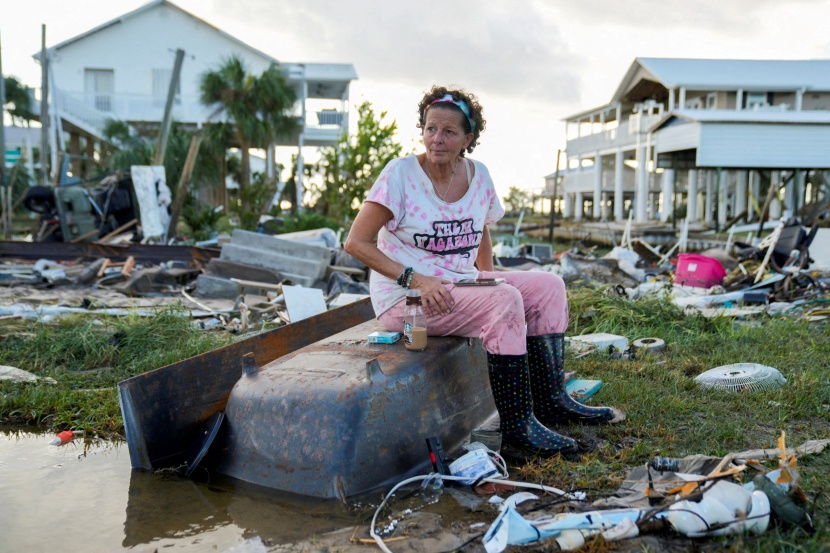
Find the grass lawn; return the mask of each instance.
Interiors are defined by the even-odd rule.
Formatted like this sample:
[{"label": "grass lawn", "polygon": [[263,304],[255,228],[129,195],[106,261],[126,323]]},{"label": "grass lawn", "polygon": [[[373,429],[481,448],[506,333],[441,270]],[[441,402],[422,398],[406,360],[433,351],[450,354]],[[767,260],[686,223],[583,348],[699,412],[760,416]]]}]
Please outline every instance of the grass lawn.
[{"label": "grass lawn", "polygon": [[[652,336],[665,340],[666,352],[633,360],[610,360],[605,353],[578,358],[569,354],[565,368],[577,371],[579,378],[603,380],[604,385],[593,401],[624,408],[629,419],[620,425],[589,429],[576,426],[568,430],[577,439],[591,439],[597,447],[576,461],[557,460],[516,469],[513,477],[538,480],[563,489],[588,488],[593,499],[618,489],[627,471],[655,456],[680,457],[695,454],[718,456],[749,449],[774,448],[781,432],[786,431],[788,446],[830,437],[830,330],[826,322],[812,323],[798,317],[795,311],[785,317],[764,317],[750,320],[710,319],[684,312],[660,299],[642,299],[633,301],[587,287],[569,290],[571,319],[568,335],[602,332],[625,335],[630,341]],[[0,422],[31,423],[54,430],[81,429],[109,436],[124,434],[115,384],[122,379],[228,344],[234,337],[196,330],[184,308],[168,308],[153,317],[108,318],[74,317],[51,323],[0,320],[0,365],[11,365],[56,380],[58,384],[0,382]],[[670,549],[643,539],[614,543],[589,542],[586,551],[749,551],[754,552],[829,551],[830,539],[827,491],[830,487],[830,453],[826,452],[797,461],[817,532],[811,535],[773,523],[767,533],[757,538],[736,537],[695,541],[673,538]],[[734,394],[700,389],[693,377],[713,367],[739,362],[750,362],[773,366],[782,372],[788,383],[774,390]],[[540,551],[555,550],[551,541],[531,548]]]}]

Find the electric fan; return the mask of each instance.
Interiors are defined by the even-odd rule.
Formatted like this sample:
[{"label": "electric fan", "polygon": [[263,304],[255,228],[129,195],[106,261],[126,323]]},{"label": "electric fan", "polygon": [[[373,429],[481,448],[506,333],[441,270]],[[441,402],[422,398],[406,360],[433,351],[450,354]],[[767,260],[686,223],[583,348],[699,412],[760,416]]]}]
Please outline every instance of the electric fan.
[{"label": "electric fan", "polygon": [[787,381],[778,370],[772,367],[754,363],[737,363],[711,369],[694,378],[703,388],[716,389],[733,392],[747,392],[777,388]]}]

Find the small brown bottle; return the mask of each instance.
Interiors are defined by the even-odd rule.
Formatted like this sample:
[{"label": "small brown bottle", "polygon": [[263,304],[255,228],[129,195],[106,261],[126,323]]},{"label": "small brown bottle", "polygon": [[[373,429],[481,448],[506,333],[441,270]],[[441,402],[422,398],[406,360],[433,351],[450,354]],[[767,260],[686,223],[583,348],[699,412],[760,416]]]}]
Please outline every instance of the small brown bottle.
[{"label": "small brown bottle", "polygon": [[404,330],[404,343],[406,348],[411,351],[421,351],[426,349],[427,345],[427,332],[425,316],[422,308],[421,299],[421,295],[419,290],[408,290],[405,307]]}]

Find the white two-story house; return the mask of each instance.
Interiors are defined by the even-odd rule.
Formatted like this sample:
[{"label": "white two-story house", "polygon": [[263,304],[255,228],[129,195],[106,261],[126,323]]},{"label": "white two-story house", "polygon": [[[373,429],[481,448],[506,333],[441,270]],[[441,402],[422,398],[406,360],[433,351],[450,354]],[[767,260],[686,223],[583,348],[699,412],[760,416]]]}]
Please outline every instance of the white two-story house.
[{"label": "white two-story house", "polygon": [[[766,202],[759,192],[770,185],[782,190],[771,200],[770,215],[774,217],[797,213],[801,206],[827,196],[827,172],[830,167],[830,60],[728,60],[637,58],[628,70],[609,103],[566,118],[566,167],[556,194],[566,217],[623,220],[633,212],[635,221],[666,220],[682,205],[689,220],[715,226],[742,215],[745,221],[758,220],[758,206]],[[553,174],[547,178],[549,193],[553,190]]]},{"label": "white two-story house", "polygon": [[[207,122],[213,110],[199,102],[201,76],[207,71],[216,69],[232,55],[241,57],[249,73],[258,75],[274,63],[283,68],[299,99],[294,112],[300,125],[297,133],[273,145],[296,147],[298,152],[298,175],[302,175],[302,147],[334,145],[348,126],[349,85],[357,76],[352,64],[300,63],[284,63],[230,35],[166,0],[155,0],[130,12],[47,49],[49,76],[50,119],[68,136],[68,153],[75,164],[82,155],[92,157],[106,121],[112,118],[125,121],[142,130],[158,128],[162,121],[177,50],[184,50],[184,55],[172,115],[174,122],[199,127]],[[268,148],[266,170],[273,171],[274,148]]]}]

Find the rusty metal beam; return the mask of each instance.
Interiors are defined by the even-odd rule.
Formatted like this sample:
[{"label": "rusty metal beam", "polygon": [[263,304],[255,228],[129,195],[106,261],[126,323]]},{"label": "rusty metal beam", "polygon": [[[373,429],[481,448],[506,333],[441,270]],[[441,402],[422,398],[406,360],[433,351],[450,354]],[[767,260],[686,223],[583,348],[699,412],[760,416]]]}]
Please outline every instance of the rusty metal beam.
[{"label": "rusty metal beam", "polygon": [[118,388],[124,425],[133,468],[148,470],[174,465],[180,462],[185,451],[199,436],[199,425],[215,413],[224,409],[233,386],[242,375],[244,354],[253,353],[256,365],[261,366],[296,350],[373,318],[374,313],[368,298],[280,328],[248,338],[237,343],[119,382]]},{"label": "rusty metal beam", "polygon": [[36,242],[0,241],[0,258],[37,259],[43,258],[58,261],[64,261],[80,259],[87,260],[106,258],[115,261],[124,261],[131,256],[138,262],[160,263],[166,261],[185,261],[189,263],[197,262],[205,264],[214,258],[218,258],[220,253],[219,249],[184,246],[150,245],[139,244],[111,245],[95,243]]}]

